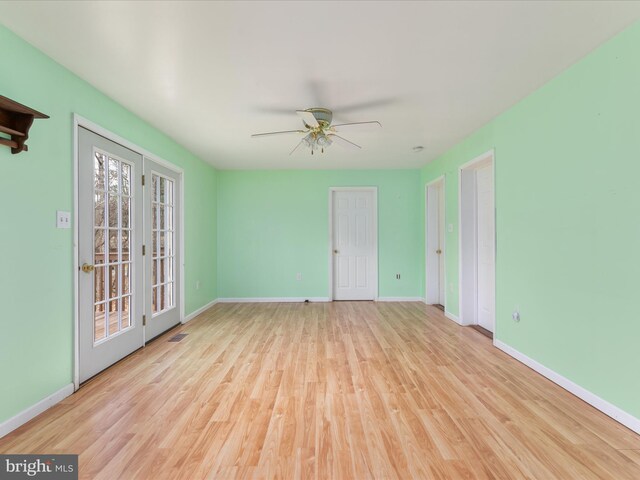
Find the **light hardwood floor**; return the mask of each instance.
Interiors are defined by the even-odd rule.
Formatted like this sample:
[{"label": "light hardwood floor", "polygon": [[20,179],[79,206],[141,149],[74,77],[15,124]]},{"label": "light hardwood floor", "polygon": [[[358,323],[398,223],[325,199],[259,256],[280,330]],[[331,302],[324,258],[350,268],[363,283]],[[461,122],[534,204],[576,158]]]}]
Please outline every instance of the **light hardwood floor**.
[{"label": "light hardwood floor", "polygon": [[[221,304],[150,344],[87,383],[75,394],[0,441],[1,453],[79,453],[81,478],[110,479],[298,478],[339,479],[393,478],[446,479],[640,479],[640,437],[493,347],[490,340],[472,329],[457,326],[435,308],[416,303],[337,302],[330,304]],[[167,343],[168,337],[180,331],[189,335],[179,343]]]}]

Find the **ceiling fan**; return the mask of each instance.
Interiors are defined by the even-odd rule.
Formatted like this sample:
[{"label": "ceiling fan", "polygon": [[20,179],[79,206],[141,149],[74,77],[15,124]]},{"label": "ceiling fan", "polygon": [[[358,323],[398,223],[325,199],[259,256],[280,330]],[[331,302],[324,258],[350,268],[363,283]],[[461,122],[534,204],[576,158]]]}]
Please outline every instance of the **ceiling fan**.
[{"label": "ceiling fan", "polygon": [[355,122],[332,125],[332,111],[324,108],[309,108],[305,110],[297,110],[296,112],[302,120],[305,128],[296,130],[270,132],[254,134],[250,136],[253,138],[284,134],[301,134],[305,135],[289,154],[293,154],[302,144],[308,147],[313,155],[316,150],[320,150],[324,154],[324,149],[335,143],[342,147],[349,149],[359,149],[363,147],[337,134],[349,129],[368,127],[378,128],[382,125],[377,121]]}]

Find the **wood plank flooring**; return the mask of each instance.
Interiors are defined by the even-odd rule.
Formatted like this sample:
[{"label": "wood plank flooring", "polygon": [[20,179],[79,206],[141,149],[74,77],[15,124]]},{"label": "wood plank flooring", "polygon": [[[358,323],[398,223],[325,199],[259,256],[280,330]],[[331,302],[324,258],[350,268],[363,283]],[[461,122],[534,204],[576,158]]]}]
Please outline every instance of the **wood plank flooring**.
[{"label": "wood plank flooring", "polygon": [[[233,479],[240,478],[395,479],[595,479],[636,480],[640,478],[640,437],[493,347],[490,340],[474,330],[457,326],[436,309],[417,303],[338,302],[322,304],[220,304],[150,344],[87,383],[78,392],[0,441],[0,453],[79,453],[81,479]],[[188,333],[182,341],[169,344],[168,339],[177,333]]]}]

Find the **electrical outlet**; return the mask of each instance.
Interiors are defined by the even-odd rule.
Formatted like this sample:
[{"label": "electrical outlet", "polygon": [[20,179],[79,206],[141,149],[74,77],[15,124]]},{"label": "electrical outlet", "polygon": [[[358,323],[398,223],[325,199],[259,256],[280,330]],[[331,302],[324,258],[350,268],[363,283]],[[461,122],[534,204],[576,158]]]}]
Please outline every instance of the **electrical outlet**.
[{"label": "electrical outlet", "polygon": [[454,291],[454,287],[453,283],[450,283],[449,286],[450,293],[453,293]]},{"label": "electrical outlet", "polygon": [[453,232],[453,224],[449,223],[451,224],[448,224],[448,232],[451,232],[449,233]]},{"label": "electrical outlet", "polygon": [[297,273],[296,275],[296,279],[297,281],[301,281],[302,279],[302,275],[301,273]]},{"label": "electrical outlet", "polygon": [[400,280],[401,278],[401,274],[399,273],[396,274],[396,279]]},{"label": "electrical outlet", "polygon": [[518,310],[516,309],[512,314],[512,318],[514,322],[520,322],[520,314]]},{"label": "electrical outlet", "polygon": [[71,212],[63,211],[57,211],[56,214],[56,225],[58,229],[67,229],[71,228],[70,213]]},{"label": "electrical outlet", "polygon": [[200,280],[197,280],[195,286],[196,290],[199,290],[200,288]]}]

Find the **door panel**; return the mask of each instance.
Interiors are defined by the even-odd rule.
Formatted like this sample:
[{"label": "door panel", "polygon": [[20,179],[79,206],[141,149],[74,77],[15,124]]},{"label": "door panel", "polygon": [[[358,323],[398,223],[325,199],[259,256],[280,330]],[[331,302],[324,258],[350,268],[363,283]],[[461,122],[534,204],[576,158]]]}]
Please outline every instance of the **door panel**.
[{"label": "door panel", "polygon": [[180,195],[179,174],[145,157],[145,213],[145,243],[146,247],[145,264],[145,276],[146,316],[145,341],[149,341],[180,322],[180,267],[181,262],[178,233],[181,221],[179,203]]},{"label": "door panel", "polygon": [[425,218],[426,228],[425,236],[426,246],[426,283],[425,300],[429,304],[445,305],[445,264],[444,247],[445,233],[444,180],[440,180],[435,183],[428,185],[426,192]]},{"label": "door panel", "polygon": [[443,306],[445,305],[445,268],[444,245],[445,239],[444,232],[445,232],[444,183],[438,185],[437,191],[438,199],[438,248],[437,252],[438,258],[438,292],[439,304]]},{"label": "door panel", "polygon": [[374,222],[375,208],[374,193],[370,190],[350,190],[348,191],[333,191],[333,252],[333,299],[338,300],[375,300],[377,282],[376,245]]},{"label": "door panel", "polygon": [[79,128],[78,139],[79,164],[78,169],[78,205],[79,263],[86,268],[80,270],[78,286],[79,304],[79,365],[80,383],[85,381],[143,345],[142,309],[144,301],[138,296],[142,289],[142,260],[141,256],[142,234],[142,213],[141,190],[142,158],[139,154],[83,128]]},{"label": "door panel", "polygon": [[495,314],[495,229],[493,171],[492,164],[478,169],[476,173],[477,185],[477,266],[477,278],[478,324],[490,331],[494,332]]}]

